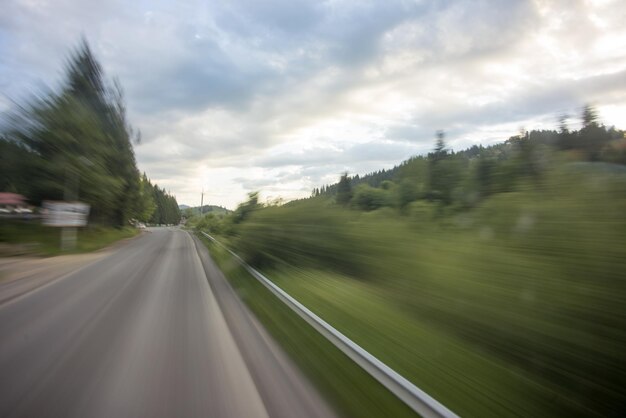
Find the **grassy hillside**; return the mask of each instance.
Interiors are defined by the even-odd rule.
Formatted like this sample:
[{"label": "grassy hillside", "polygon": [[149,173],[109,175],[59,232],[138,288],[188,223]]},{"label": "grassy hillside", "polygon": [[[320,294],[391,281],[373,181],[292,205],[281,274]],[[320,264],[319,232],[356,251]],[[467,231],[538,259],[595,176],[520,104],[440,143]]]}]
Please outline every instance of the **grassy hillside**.
[{"label": "grassy hillside", "polygon": [[260,283],[251,277],[247,271],[223,248],[200,236],[201,240],[206,244],[211,254],[227,277],[235,290],[283,348],[309,377],[341,416],[350,417],[373,417],[390,416],[397,418],[416,416],[414,412],[315,330],[305,321],[293,312]]},{"label": "grassy hillside", "polygon": [[414,201],[403,208],[384,207],[369,212],[342,208],[324,196],[283,206],[253,210],[245,220],[237,224],[229,241],[245,258],[320,315],[462,416],[619,416],[626,404],[624,359],[626,307],[626,177],[622,166],[599,163],[571,163],[556,165],[543,173],[541,181],[519,181],[514,191],[494,194],[468,209],[427,200]]}]

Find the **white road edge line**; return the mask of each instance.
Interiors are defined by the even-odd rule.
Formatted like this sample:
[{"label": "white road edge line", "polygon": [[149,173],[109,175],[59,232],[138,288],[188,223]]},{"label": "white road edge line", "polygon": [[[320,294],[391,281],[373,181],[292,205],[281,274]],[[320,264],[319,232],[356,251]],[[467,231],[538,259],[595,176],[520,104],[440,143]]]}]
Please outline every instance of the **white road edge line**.
[{"label": "white road edge line", "polygon": [[458,418],[458,416],[429,395],[354,342],[333,327],[292,297],[262,274],[248,264],[238,255],[207,233],[200,232],[206,237],[228,251],[247,271],[325,337],[412,409],[425,418]]}]

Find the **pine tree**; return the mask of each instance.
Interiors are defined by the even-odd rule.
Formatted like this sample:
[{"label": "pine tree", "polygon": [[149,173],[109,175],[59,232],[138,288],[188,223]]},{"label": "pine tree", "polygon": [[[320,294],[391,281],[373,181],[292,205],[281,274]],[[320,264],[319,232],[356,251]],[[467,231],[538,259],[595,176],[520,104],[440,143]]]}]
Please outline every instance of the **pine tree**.
[{"label": "pine tree", "polygon": [[337,188],[336,202],[341,205],[345,205],[349,204],[352,198],[352,190],[350,180],[347,173],[344,173],[341,177],[339,182]]},{"label": "pine tree", "polygon": [[48,91],[30,100],[11,115],[11,128],[8,134],[9,140],[19,145],[32,165],[23,174],[27,183],[32,185],[27,191],[29,200],[36,204],[45,199],[81,200],[91,205],[90,217],[92,221],[121,226],[140,213],[140,176],[137,169],[131,142],[132,130],[126,119],[123,97],[119,84],[106,82],[101,67],[84,39],[71,55],[66,66],[66,78],[59,92]]}]

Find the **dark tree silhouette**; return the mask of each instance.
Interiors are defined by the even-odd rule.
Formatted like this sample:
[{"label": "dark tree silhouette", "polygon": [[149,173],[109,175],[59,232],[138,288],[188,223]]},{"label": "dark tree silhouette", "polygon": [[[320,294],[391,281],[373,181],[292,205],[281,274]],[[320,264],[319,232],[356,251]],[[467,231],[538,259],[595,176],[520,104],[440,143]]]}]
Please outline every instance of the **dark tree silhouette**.
[{"label": "dark tree silhouette", "polygon": [[349,204],[352,198],[352,189],[351,185],[350,180],[347,173],[344,173],[341,177],[339,182],[337,188],[336,202],[341,205],[345,205]]}]

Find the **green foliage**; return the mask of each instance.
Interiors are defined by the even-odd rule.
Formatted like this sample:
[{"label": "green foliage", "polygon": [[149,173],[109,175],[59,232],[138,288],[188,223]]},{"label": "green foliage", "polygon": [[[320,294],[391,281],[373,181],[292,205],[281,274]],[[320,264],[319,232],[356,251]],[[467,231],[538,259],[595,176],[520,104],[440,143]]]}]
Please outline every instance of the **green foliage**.
[{"label": "green foliage", "polygon": [[249,193],[247,201],[239,205],[234,212],[232,217],[233,223],[238,224],[249,218],[249,216],[255,211],[262,207],[258,202],[258,192],[253,192]]},{"label": "green foliage", "polygon": [[[282,277],[281,284],[340,325],[383,358],[431,392],[464,416],[510,416],[511,409],[529,416],[606,416],[626,400],[621,390],[626,380],[619,368],[624,336],[620,319],[626,315],[623,299],[626,295],[626,223],[622,214],[626,211],[626,168],[600,163],[558,164],[544,173],[538,189],[531,178],[520,182],[516,192],[491,194],[474,207],[463,211],[441,210],[439,203],[420,200],[408,204],[404,218],[388,207],[366,213],[344,209],[313,199],[288,206],[263,208],[239,225],[236,249],[249,261],[270,270],[270,277]],[[385,310],[387,305],[394,307],[392,324],[383,325],[377,312]],[[338,271],[344,275],[322,283],[318,277],[335,276]],[[356,295],[360,286],[367,286],[372,293]],[[438,337],[422,329],[430,327],[437,330]],[[317,301],[312,293],[325,293]]]},{"label": "green foliage", "polygon": [[[383,206],[400,208],[404,213],[409,203],[422,199],[437,202],[444,208],[455,208],[460,209],[472,207],[493,194],[511,192],[530,187],[541,187],[545,174],[563,159],[589,161],[602,161],[626,165],[626,132],[599,124],[595,110],[587,105],[583,112],[583,127],[578,131],[570,131],[566,124],[567,117],[561,117],[559,130],[535,130],[511,137],[503,143],[485,147],[476,145],[457,153],[446,148],[444,132],[438,131],[434,150],[426,156],[414,156],[390,170],[381,170],[361,177],[357,175],[350,179],[345,173],[338,183],[314,189],[313,197],[335,195],[338,205],[347,206],[349,202],[354,209],[369,211]],[[353,198],[362,184],[371,188],[362,187],[358,204]],[[387,199],[378,190],[391,191]]]},{"label": "green foliage", "polygon": [[420,194],[417,182],[413,181],[410,179],[402,179],[398,187],[397,195],[398,197],[398,205],[400,208],[404,208],[410,203],[418,199]]},{"label": "green foliage", "polygon": [[337,191],[336,200],[339,205],[345,206],[349,204],[353,196],[351,184],[347,173],[344,173],[341,177],[337,186]]},{"label": "green foliage", "polygon": [[179,207],[175,197],[166,192],[165,189],[158,188],[158,184],[153,186],[148,180],[147,189],[151,194],[156,207],[150,218],[149,223],[154,224],[178,224],[180,221],[181,215]]},{"label": "green foliage", "polygon": [[607,146],[602,149],[600,156],[600,160],[616,164],[626,165],[626,136],[622,135],[621,139],[617,134],[616,139],[612,140]]},{"label": "green foliage", "polygon": [[[11,251],[12,247],[18,247],[27,248],[23,253],[42,256],[52,256],[67,253],[67,250],[61,250],[61,229],[44,226],[34,221],[13,221],[3,220],[0,224],[0,242],[4,244],[0,249],[0,255],[6,246],[6,251]],[[77,253],[90,252],[107,246],[121,239],[132,237],[138,233],[137,229],[131,227],[117,228],[91,225],[85,228],[78,228],[77,233],[77,246],[70,252]]]},{"label": "green foliage", "polygon": [[[38,205],[44,200],[81,200],[91,205],[90,220],[99,223],[120,226],[127,225],[130,219],[147,220],[154,211],[154,206],[168,212],[168,220],[176,217],[169,215],[170,209],[164,209],[157,193],[149,192],[148,180],[141,178],[137,169],[131,140],[140,137],[127,122],[123,93],[119,83],[106,81],[101,67],[84,39],[68,60],[65,82],[58,92],[45,92],[22,105],[7,116],[8,129],[0,139],[3,163],[0,167],[0,190],[11,190],[25,195],[31,203]],[[4,158],[13,161],[5,165]]]},{"label": "green foliage", "polygon": [[619,154],[622,148],[619,144],[624,140],[624,132],[615,129],[614,127],[608,128],[598,122],[598,116],[596,110],[588,104],[583,108],[581,116],[582,128],[578,131],[570,132],[567,128],[566,119],[562,120],[558,138],[556,142],[559,149],[564,150],[574,151],[580,156],[577,158],[589,161],[600,161],[613,162],[624,164],[623,159],[615,157],[614,150]]},{"label": "green foliage", "polygon": [[228,216],[222,213],[217,213],[209,212],[203,216],[194,218],[191,226],[198,231],[205,231],[214,234],[225,236],[229,236],[233,234],[234,228],[233,216]]},{"label": "green foliage", "polygon": [[[626,402],[622,389],[626,384],[626,377],[619,367],[625,338],[620,318],[626,317],[623,301],[626,296],[626,221],[626,169],[623,165],[626,152],[624,132],[597,124],[595,117],[579,131],[532,131],[488,147],[477,146],[458,152],[447,150],[441,135],[429,157],[413,157],[394,169],[351,178],[344,174],[338,183],[315,190],[315,197],[279,206],[259,208],[229,231],[231,244],[250,262],[263,268],[292,294],[461,415],[502,417],[516,413],[528,416],[607,416],[619,410]],[[339,185],[345,193],[339,198]]]},{"label": "green foliage", "polygon": [[28,196],[32,195],[33,189],[37,186],[32,183],[29,174],[36,170],[39,164],[39,158],[34,154],[29,152],[21,143],[0,137],[0,190],[8,192],[23,194]]},{"label": "green foliage", "polygon": [[303,320],[282,303],[261,284],[250,276],[248,272],[223,249],[201,237],[224,273],[235,290],[275,339],[306,374],[341,416],[350,417],[414,417],[415,413],[374,379]]},{"label": "green foliage", "polygon": [[192,214],[206,214],[211,212],[217,215],[225,215],[230,213],[231,211],[221,206],[215,205],[204,205],[200,207],[189,208],[193,211]]},{"label": "green foliage", "polygon": [[367,211],[375,210],[386,206],[390,206],[393,202],[390,189],[392,184],[390,181],[386,189],[373,188],[366,184],[362,184],[356,187],[352,201],[353,207]]},{"label": "green foliage", "polygon": [[592,127],[590,126],[596,125],[597,127],[597,122],[598,118],[596,110],[590,105],[588,104],[584,106],[581,119],[582,119],[583,128]]},{"label": "green foliage", "polygon": [[239,226],[237,245],[245,259],[256,265],[267,265],[279,263],[296,263],[304,265],[318,265],[322,263],[332,268],[349,271],[360,270],[363,253],[346,251],[351,247],[364,249],[362,243],[354,240],[348,212],[335,208],[327,208],[324,203],[307,204],[264,208],[255,212],[250,219]]},{"label": "green foliage", "polygon": [[157,208],[152,185],[147,177],[145,172],[140,180],[137,204],[137,219],[142,222],[149,222]]},{"label": "green foliage", "polygon": [[463,174],[465,162],[462,156],[446,155],[445,156],[431,159],[429,169],[430,187],[428,197],[432,200],[440,201],[445,204],[450,204],[453,200],[453,192],[460,182]]},{"label": "green foliage", "polygon": [[417,225],[434,220],[438,211],[438,207],[437,204],[424,200],[418,200],[420,201],[415,201],[409,204],[406,211],[410,219],[418,221]]},{"label": "green foliage", "polygon": [[625,336],[620,318],[626,317],[623,301],[626,296],[626,221],[626,167],[610,163],[623,163],[625,132],[600,125],[593,119],[578,131],[532,131],[495,145],[454,152],[447,150],[441,136],[429,157],[415,157],[392,169],[361,177],[342,176],[341,187],[355,194],[348,199],[339,199],[339,184],[321,187],[315,198],[257,210],[230,230],[232,244],[250,262],[269,271],[280,284],[319,313],[458,412],[468,416],[511,416],[513,411],[526,416],[606,416],[620,410],[626,399],[621,389],[626,385],[626,378],[620,367]]},{"label": "green foliage", "polygon": [[495,190],[494,180],[496,171],[496,162],[494,159],[487,157],[479,158],[475,166],[475,172],[474,176],[476,180],[478,193],[484,197],[491,195]]}]

